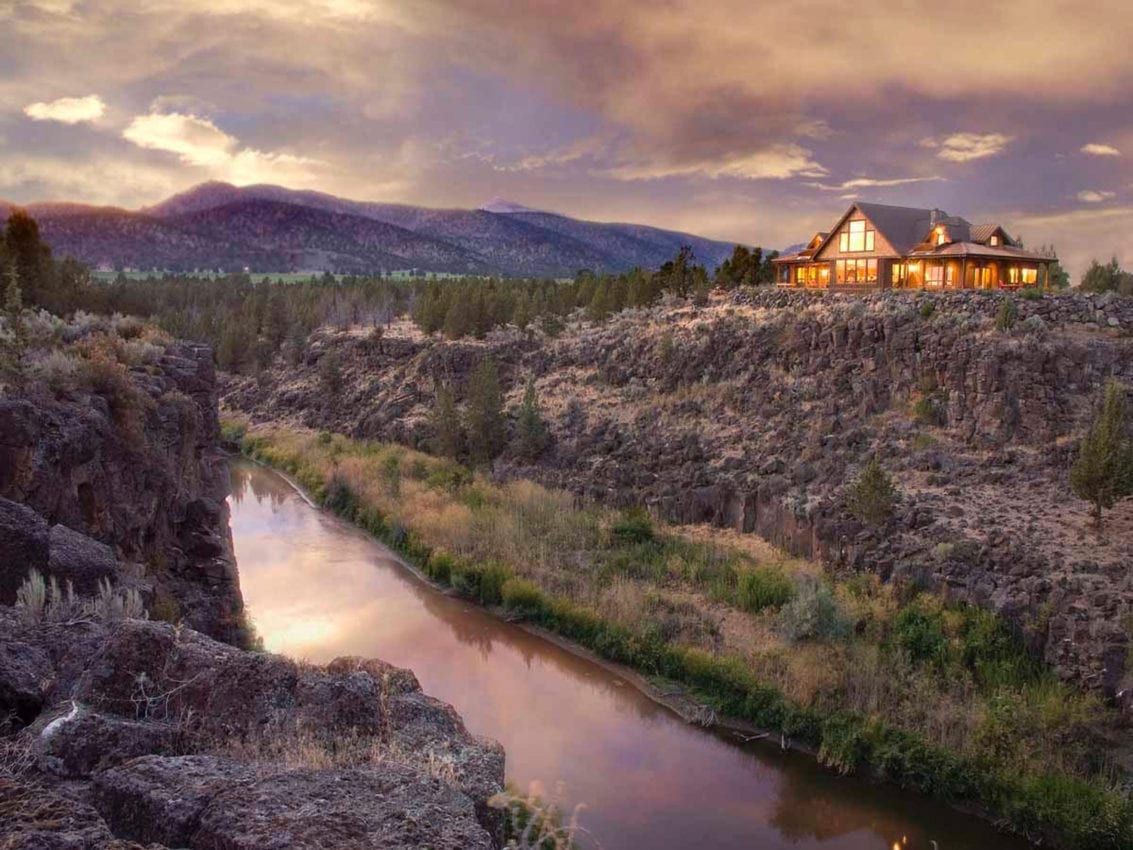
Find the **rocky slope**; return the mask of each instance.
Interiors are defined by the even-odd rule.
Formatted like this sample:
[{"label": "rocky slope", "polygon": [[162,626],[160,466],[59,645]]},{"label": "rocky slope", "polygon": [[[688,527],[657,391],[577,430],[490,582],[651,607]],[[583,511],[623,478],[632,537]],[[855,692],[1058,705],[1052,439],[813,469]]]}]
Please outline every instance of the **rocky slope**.
[{"label": "rocky slope", "polygon": [[278,656],[240,650],[187,629],[139,620],[108,622],[50,617],[31,624],[14,609],[0,607],[0,711],[20,698],[30,725],[0,740],[0,845],[7,850],[156,848],[342,848],[493,848],[501,817],[486,801],[502,787],[504,758],[500,745],[471,736],[451,707],[423,695],[413,673],[374,661],[343,657],[324,667],[305,666]]},{"label": "rocky slope", "polygon": [[[473,210],[443,209],[348,200],[321,193],[267,185],[240,187],[214,182],[202,184],[152,207],[136,211],[60,203],[32,204],[28,206],[57,255],[73,256],[93,266],[186,271],[201,269],[244,270],[273,273],[310,270],[355,273],[416,269],[445,273],[572,277],[581,268],[617,273],[638,266],[654,269],[675,256],[682,245],[692,245],[699,261],[712,269],[732,253],[732,244],[640,225],[590,222],[507,204]],[[0,218],[13,205],[0,201]]]},{"label": "rocky slope", "polygon": [[338,848],[491,848],[498,845],[502,814],[488,802],[504,785],[504,754],[498,744],[470,736],[453,708],[423,694],[413,673],[376,661],[344,657],[320,668],[240,647],[247,639],[227,519],[227,461],[218,444],[217,384],[208,347],[145,340],[127,320],[68,324],[34,316],[27,324],[49,342],[27,354],[27,377],[0,394],[0,846],[6,850],[58,850]]},{"label": "rocky slope", "polygon": [[[614,504],[645,503],[673,521],[714,523],[760,534],[796,553],[822,558],[835,570],[873,569],[886,577],[928,584],[1008,616],[1061,676],[1127,701],[1133,677],[1126,626],[1133,607],[1133,505],[1112,510],[1107,532],[1100,539],[1089,527],[1086,506],[1069,495],[1068,470],[1107,376],[1133,383],[1133,303],[1102,296],[1067,295],[1035,301],[1016,299],[1019,320],[1010,331],[995,328],[1002,295],[974,293],[819,296],[770,290],[719,298],[702,310],[679,303],[622,315],[601,326],[573,323],[557,341],[502,332],[483,342],[425,339],[402,325],[376,344],[363,332],[317,334],[303,369],[277,369],[258,379],[228,379],[225,404],[263,419],[279,418],[356,435],[420,444],[429,438],[428,414],[435,379],[452,380],[461,394],[471,370],[488,351],[497,359],[514,405],[527,375],[534,375],[554,441],[537,463],[526,466],[505,455],[495,473],[527,476]],[[878,455],[902,491],[898,510],[883,528],[869,528],[850,517],[845,506],[846,485],[871,456]],[[318,377],[317,360],[330,348],[338,349],[346,377],[342,398],[325,398]]]}]

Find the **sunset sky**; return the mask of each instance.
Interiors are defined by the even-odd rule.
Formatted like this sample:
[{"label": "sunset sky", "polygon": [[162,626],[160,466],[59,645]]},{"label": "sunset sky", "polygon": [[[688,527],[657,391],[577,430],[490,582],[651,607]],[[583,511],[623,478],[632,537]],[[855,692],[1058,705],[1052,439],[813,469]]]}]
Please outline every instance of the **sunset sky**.
[{"label": "sunset sky", "polygon": [[477,206],[494,196],[586,218],[642,222],[774,247],[801,241],[836,218],[852,199],[944,208],[975,221],[1000,220],[1032,247],[1053,241],[1076,277],[1091,256],[1133,259],[1133,19],[1128,0],[951,0],[803,0],[757,3],[746,0],[451,0],[0,0],[0,198],[21,202],[61,199],[138,207],[207,179],[319,189],[352,198],[444,206]]}]

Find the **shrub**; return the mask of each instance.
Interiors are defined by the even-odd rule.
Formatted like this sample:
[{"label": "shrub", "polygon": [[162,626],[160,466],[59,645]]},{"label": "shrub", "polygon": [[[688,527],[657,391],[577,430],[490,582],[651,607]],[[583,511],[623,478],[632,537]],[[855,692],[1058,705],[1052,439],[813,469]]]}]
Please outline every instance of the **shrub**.
[{"label": "shrub", "polygon": [[946,648],[946,640],[943,628],[943,622],[939,613],[926,611],[916,606],[910,606],[899,613],[894,623],[894,640],[897,645],[907,652],[914,661],[938,661],[943,660]]},{"label": "shrub", "polygon": [[543,608],[543,596],[538,586],[528,580],[515,577],[510,577],[502,585],[500,593],[503,604],[508,610],[524,612],[535,612]]},{"label": "shrub", "polygon": [[655,536],[653,521],[646,511],[642,509],[636,509],[627,512],[618,520],[613,523],[611,530],[614,539],[617,543],[625,545],[634,545],[653,541]]},{"label": "shrub", "polygon": [[1041,335],[1047,332],[1047,324],[1039,315],[1032,315],[1023,321],[1021,328],[1025,333],[1033,335]]},{"label": "shrub", "polygon": [[36,569],[31,570],[27,579],[17,589],[15,606],[20,610],[20,617],[25,623],[32,624],[40,622],[44,619],[47,603],[47,584],[42,574]]},{"label": "shrub", "polygon": [[57,349],[49,352],[39,359],[33,362],[30,367],[30,377],[34,380],[42,381],[54,394],[59,395],[69,392],[77,388],[82,360],[67,352]]},{"label": "shrub", "polygon": [[752,613],[757,613],[768,607],[780,607],[793,599],[795,595],[794,583],[781,569],[762,567],[754,570],[739,573],[736,594],[736,602],[738,606]]},{"label": "shrub", "polygon": [[1025,300],[1041,300],[1044,295],[1041,289],[1033,286],[1023,288],[1018,293],[1021,298]]},{"label": "shrub", "polygon": [[896,502],[897,492],[890,478],[882,468],[878,460],[874,458],[866,466],[850,487],[847,500],[847,506],[853,516],[863,522],[872,525],[881,525],[891,517]]},{"label": "shrub", "polygon": [[996,329],[1002,332],[1007,332],[1014,328],[1018,317],[1018,312],[1017,307],[1013,299],[1008,297],[1001,302],[996,318],[995,325]]},{"label": "shrub", "polygon": [[936,399],[930,395],[923,395],[915,403],[913,409],[913,414],[914,420],[920,424],[934,426],[942,424],[942,410]]},{"label": "shrub", "polygon": [[927,320],[933,316],[936,310],[936,302],[933,300],[926,300],[921,305],[919,311],[920,318]]},{"label": "shrub", "polygon": [[852,626],[849,618],[844,612],[829,586],[823,583],[815,583],[804,586],[793,599],[782,608],[779,615],[779,626],[785,637],[792,642],[800,642],[810,640],[843,640],[849,636]]}]

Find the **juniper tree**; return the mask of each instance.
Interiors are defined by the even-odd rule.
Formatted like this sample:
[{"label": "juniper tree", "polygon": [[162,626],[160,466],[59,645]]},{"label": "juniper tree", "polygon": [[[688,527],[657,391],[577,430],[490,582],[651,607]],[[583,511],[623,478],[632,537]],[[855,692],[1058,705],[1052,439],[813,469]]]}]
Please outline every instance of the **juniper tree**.
[{"label": "juniper tree", "polygon": [[881,466],[877,459],[873,457],[850,487],[847,500],[847,505],[852,515],[861,521],[871,525],[881,525],[892,515],[897,496],[897,492],[890,478]]},{"label": "juniper tree", "polygon": [[1070,483],[1073,494],[1092,504],[1096,527],[1100,531],[1103,525],[1103,510],[1111,508],[1119,501],[1133,495],[1133,444],[1126,419],[1126,405],[1124,389],[1116,380],[1110,379],[1106,385],[1102,407],[1079,447],[1078,455],[1070,471]]},{"label": "juniper tree", "polygon": [[529,377],[526,384],[524,395],[517,422],[516,451],[523,460],[534,461],[546,447],[549,437],[547,426],[542,416],[533,379]]},{"label": "juniper tree", "polygon": [[459,458],[463,447],[463,435],[452,389],[448,385],[438,384],[435,390],[431,421],[433,434],[432,441],[432,449],[435,454],[455,460]]},{"label": "juniper tree", "polygon": [[497,366],[492,357],[486,357],[475,369],[469,383],[466,416],[466,434],[470,458],[475,465],[487,465],[499,454],[503,447],[506,436],[502,397]]}]

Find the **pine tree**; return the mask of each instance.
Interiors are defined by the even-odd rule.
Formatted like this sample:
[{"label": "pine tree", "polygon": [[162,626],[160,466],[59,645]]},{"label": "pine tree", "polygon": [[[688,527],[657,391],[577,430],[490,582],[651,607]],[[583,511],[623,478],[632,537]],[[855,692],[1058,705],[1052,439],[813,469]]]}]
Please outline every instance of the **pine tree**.
[{"label": "pine tree", "polygon": [[528,461],[534,461],[546,448],[549,438],[547,426],[542,416],[533,378],[529,377],[526,383],[524,395],[517,422],[516,450],[520,457]]},{"label": "pine tree", "polygon": [[438,383],[435,389],[433,409],[431,415],[431,422],[433,433],[431,448],[435,454],[455,460],[459,458],[463,447],[463,435],[452,389],[447,385]]},{"label": "pine tree", "polygon": [[1133,495],[1133,445],[1126,420],[1126,405],[1124,389],[1116,380],[1111,379],[1106,386],[1102,408],[1081,444],[1078,455],[1070,471],[1071,491],[1077,496],[1091,503],[1097,529],[1101,531],[1103,523],[1103,510],[1113,507],[1118,501]]},{"label": "pine tree", "polygon": [[861,521],[871,525],[883,525],[892,515],[897,496],[897,492],[890,478],[881,466],[877,459],[873,457],[850,487],[847,501],[847,505],[852,515]]},{"label": "pine tree", "polygon": [[494,360],[488,357],[481,361],[472,375],[469,384],[466,417],[466,429],[469,454],[474,465],[487,465],[499,454],[503,447],[506,437],[502,395],[500,388],[498,370]]},{"label": "pine tree", "polygon": [[592,299],[587,306],[587,315],[590,320],[596,322],[603,322],[609,317],[612,310],[612,301],[609,281],[604,278],[596,288]]},{"label": "pine tree", "polygon": [[337,352],[333,349],[324,353],[319,359],[318,366],[321,384],[324,391],[331,398],[337,397],[341,393],[344,383],[341,361]]}]

